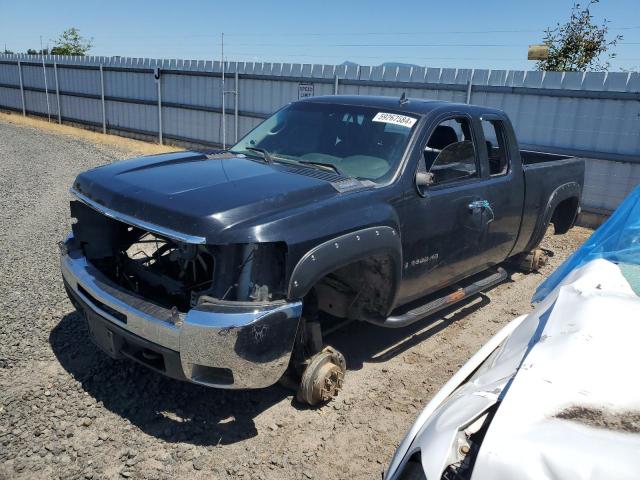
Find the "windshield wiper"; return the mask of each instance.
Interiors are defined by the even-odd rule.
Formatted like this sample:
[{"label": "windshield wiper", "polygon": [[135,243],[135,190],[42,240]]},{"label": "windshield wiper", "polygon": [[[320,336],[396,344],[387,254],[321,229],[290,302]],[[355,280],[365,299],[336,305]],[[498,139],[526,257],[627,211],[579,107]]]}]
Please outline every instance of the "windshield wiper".
[{"label": "windshield wiper", "polygon": [[263,148],[255,147],[245,147],[245,150],[248,150],[258,152],[262,154],[266,163],[269,164],[273,164],[273,160],[271,156],[267,150]]},{"label": "windshield wiper", "polygon": [[292,159],[280,157],[274,158],[266,149],[257,147],[245,147],[245,150],[254,151],[262,154],[264,158],[266,163],[271,164],[275,161],[284,163],[308,165],[313,167],[314,166],[323,169],[331,169],[336,173],[343,176],[348,176],[343,173],[337,166],[331,163],[325,162]]},{"label": "windshield wiper", "polygon": [[344,176],[346,176],[337,166],[331,163],[325,162],[311,161],[303,160],[299,160],[298,163],[307,165],[316,166],[323,168],[329,168],[336,172],[338,174]]}]

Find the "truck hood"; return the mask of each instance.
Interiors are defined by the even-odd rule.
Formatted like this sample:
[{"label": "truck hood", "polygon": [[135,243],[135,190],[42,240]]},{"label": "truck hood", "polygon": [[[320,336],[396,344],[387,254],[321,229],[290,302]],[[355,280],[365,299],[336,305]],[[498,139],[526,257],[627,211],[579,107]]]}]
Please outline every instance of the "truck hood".
[{"label": "truck hood", "polygon": [[278,164],[267,164],[244,157],[227,154],[208,155],[203,153],[187,151],[138,158],[103,166],[80,174],[74,182],[73,191],[79,198],[100,210],[124,221],[158,233],[177,232],[180,239],[189,238],[215,244],[217,234],[240,224],[247,225],[257,221],[267,222],[295,209],[304,208],[312,209],[314,204],[330,199],[344,192],[367,188],[363,182],[318,169]]}]

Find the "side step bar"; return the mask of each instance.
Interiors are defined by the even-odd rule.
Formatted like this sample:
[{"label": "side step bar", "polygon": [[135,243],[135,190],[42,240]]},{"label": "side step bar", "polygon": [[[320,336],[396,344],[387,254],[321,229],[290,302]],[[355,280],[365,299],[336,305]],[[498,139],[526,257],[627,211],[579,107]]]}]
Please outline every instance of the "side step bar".
[{"label": "side step bar", "polygon": [[486,277],[480,279],[472,283],[465,287],[458,289],[452,293],[446,295],[435,299],[417,307],[403,314],[392,316],[381,322],[373,322],[381,326],[391,328],[399,328],[409,325],[445,308],[450,306],[501,282],[507,278],[508,274],[502,267],[498,267],[496,272]]}]

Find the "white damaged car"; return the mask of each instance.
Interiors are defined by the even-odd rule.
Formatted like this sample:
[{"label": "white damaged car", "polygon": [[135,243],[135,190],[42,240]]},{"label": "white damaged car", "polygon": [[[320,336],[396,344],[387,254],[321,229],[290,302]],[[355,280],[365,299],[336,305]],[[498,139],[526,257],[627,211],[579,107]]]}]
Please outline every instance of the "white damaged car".
[{"label": "white damaged car", "polygon": [[472,357],[433,398],[420,415],[398,448],[384,476],[387,480],[448,479],[496,480],[531,479],[640,479],[640,375],[637,370],[640,344],[640,186],[601,228],[540,287],[533,299],[538,304],[531,314],[517,318],[507,325]]}]

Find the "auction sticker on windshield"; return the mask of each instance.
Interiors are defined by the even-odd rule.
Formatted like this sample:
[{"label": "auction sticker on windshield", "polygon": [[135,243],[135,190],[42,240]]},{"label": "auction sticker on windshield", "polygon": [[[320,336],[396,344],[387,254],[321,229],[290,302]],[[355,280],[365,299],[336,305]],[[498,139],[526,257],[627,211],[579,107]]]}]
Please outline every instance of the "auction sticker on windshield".
[{"label": "auction sticker on windshield", "polygon": [[372,121],[376,122],[389,123],[410,128],[414,125],[417,120],[416,118],[398,114],[380,112],[375,115]]}]

